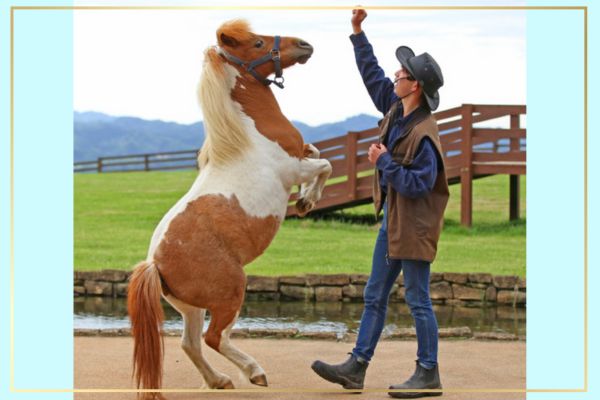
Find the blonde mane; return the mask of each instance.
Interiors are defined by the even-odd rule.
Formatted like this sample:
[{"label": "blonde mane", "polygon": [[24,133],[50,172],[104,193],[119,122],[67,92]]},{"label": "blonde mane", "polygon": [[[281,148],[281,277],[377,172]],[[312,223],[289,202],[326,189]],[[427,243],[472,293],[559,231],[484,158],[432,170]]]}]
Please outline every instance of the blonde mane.
[{"label": "blonde mane", "polygon": [[204,167],[209,161],[214,165],[223,165],[236,159],[251,145],[250,140],[245,131],[238,109],[230,97],[230,93],[235,83],[235,77],[227,73],[223,61],[215,48],[210,48],[205,51],[204,67],[198,90],[198,94],[204,118],[205,140],[198,158],[200,168]]}]

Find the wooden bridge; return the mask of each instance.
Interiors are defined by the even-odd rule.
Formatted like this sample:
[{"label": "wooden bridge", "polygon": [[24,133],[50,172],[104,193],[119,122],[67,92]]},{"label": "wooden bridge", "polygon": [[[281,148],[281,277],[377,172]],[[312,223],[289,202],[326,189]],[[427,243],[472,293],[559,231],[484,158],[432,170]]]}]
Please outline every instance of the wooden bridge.
[{"label": "wooden bridge", "polygon": [[[519,218],[519,175],[526,175],[526,129],[522,127],[522,119],[526,114],[526,105],[486,105],[465,104],[461,106],[433,114],[437,120],[449,184],[461,183],[461,225],[472,226],[472,180],[496,174],[504,174],[510,177],[510,194],[509,204],[511,220]],[[368,162],[367,151],[370,145],[377,142],[378,129],[374,128],[314,143],[321,152],[321,157],[330,160],[333,171],[315,211],[325,212],[372,202],[373,165]],[[74,163],[74,172],[108,172],[164,170],[197,168],[196,160],[197,150],[98,158],[94,161]],[[293,192],[286,216],[297,215],[293,205],[298,195]]]},{"label": "wooden bridge", "polygon": [[[526,130],[521,127],[521,117],[526,115],[526,105],[484,105],[465,104],[461,106],[433,114],[437,120],[449,184],[461,183],[461,225],[472,226],[472,180],[496,174],[505,174],[510,176],[510,194],[509,204],[511,220],[519,218],[519,175],[526,175]],[[325,140],[314,144],[321,152],[321,158],[329,159],[333,167],[332,175],[315,210],[329,211],[372,202],[373,165],[368,161],[367,152],[370,145],[377,142],[378,128],[357,132],[350,132],[345,136]],[[292,202],[287,211],[289,217],[297,214]],[[290,200],[295,200],[298,194],[294,192]]]}]

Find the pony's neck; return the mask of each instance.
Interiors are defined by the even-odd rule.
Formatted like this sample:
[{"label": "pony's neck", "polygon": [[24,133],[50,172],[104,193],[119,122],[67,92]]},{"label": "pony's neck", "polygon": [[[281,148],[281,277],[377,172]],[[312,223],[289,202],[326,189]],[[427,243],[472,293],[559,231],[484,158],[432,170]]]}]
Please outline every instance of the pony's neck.
[{"label": "pony's neck", "polygon": [[257,131],[270,140],[277,142],[291,157],[303,158],[303,149],[304,143],[301,134],[283,114],[270,87],[264,85],[248,73],[243,72],[237,79],[237,81],[231,93],[232,99],[240,104],[244,113],[254,121]]},{"label": "pony's neck", "polygon": [[209,48],[205,53],[205,61],[198,92],[203,112],[206,137],[198,158],[200,169],[210,162],[214,165],[224,165],[240,158],[252,144],[239,113],[239,108],[231,100],[231,91],[236,82],[236,78],[226,66],[214,48]]}]

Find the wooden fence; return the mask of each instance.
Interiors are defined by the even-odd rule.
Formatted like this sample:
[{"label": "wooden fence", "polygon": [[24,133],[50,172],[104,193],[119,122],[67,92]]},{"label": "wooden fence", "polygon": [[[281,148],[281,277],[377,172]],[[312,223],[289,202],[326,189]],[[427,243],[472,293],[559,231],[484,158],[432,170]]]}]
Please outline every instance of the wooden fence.
[{"label": "wooden fence", "polygon": [[[462,106],[434,113],[437,120],[449,184],[461,183],[461,225],[472,226],[472,180],[495,174],[505,174],[510,176],[510,219],[519,218],[519,175],[526,175],[526,129],[522,127],[520,118],[526,116],[526,105],[486,105],[464,104]],[[350,132],[346,135],[314,143],[321,153],[321,158],[326,158],[332,163],[333,171],[315,211],[324,212],[372,202],[373,165],[368,162],[367,151],[370,145],[377,142],[378,127],[358,132]],[[75,172],[100,172],[165,170],[197,168],[196,158],[197,150],[99,158],[95,161],[75,163]],[[291,195],[287,215],[294,216],[296,211],[293,205],[298,196],[296,192]]]},{"label": "wooden fence", "polygon": [[[511,219],[519,219],[519,175],[526,174],[526,129],[521,127],[521,117],[526,115],[526,105],[482,105],[464,104],[462,106],[434,113],[438,125],[449,184],[461,183],[461,225],[472,226],[472,180],[495,174],[506,174],[510,176],[510,193],[509,206]],[[372,202],[373,165],[368,162],[367,151],[370,145],[377,142],[379,132],[377,128],[357,132],[350,132],[345,136],[314,143],[321,152],[321,158],[330,159],[334,171],[315,210],[328,211]],[[287,216],[297,215],[293,203],[288,208]],[[298,193],[293,193],[291,198],[294,202]]]},{"label": "wooden fence", "polygon": [[92,161],[74,162],[74,172],[97,172],[99,173],[116,172],[148,171],[155,170],[197,169],[197,157],[198,149],[191,150],[167,152],[147,154],[138,154],[123,156],[117,156],[101,157],[96,160]]}]

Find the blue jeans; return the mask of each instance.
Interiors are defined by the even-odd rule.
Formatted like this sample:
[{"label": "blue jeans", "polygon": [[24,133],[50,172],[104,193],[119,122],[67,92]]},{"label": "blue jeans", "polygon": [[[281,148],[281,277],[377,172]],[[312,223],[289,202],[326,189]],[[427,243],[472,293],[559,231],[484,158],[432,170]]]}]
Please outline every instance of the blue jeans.
[{"label": "blue jeans", "polygon": [[385,323],[388,301],[391,289],[400,272],[403,271],[406,292],[405,297],[415,323],[418,346],[417,357],[420,364],[427,369],[433,368],[437,364],[438,342],[438,327],[429,294],[430,263],[426,261],[387,259],[388,248],[387,233],[387,218],[385,212],[383,222],[376,241],[373,257],[371,274],[364,292],[364,309],[361,320],[357,341],[352,353],[357,357],[370,361],[373,355]]}]

